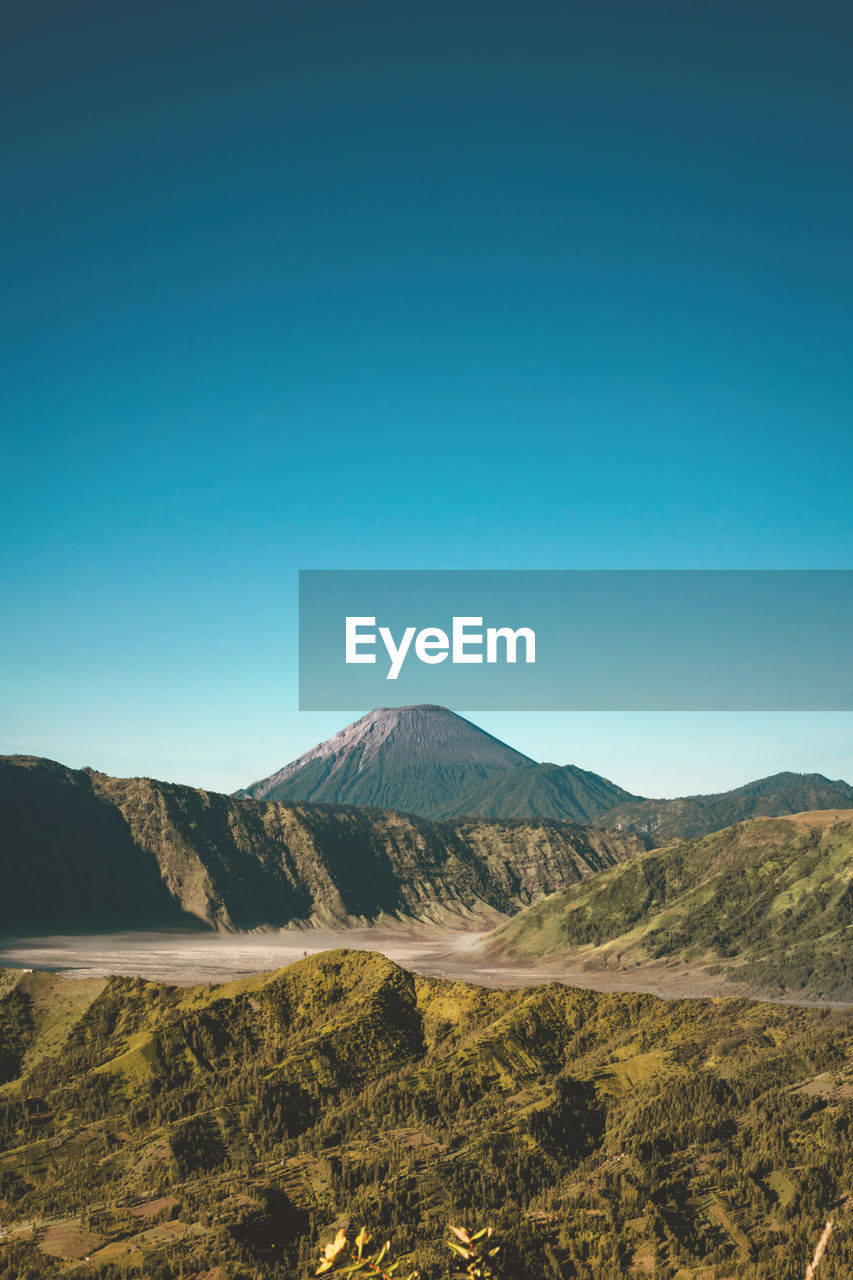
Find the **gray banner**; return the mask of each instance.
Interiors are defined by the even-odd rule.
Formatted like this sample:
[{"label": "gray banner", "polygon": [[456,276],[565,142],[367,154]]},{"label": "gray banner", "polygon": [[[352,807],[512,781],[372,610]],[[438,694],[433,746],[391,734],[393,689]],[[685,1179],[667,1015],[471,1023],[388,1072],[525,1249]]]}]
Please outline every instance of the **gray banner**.
[{"label": "gray banner", "polygon": [[853,571],[321,571],[300,573],[300,705],[301,709],[354,711],[380,705],[435,702],[472,710],[853,710]]}]

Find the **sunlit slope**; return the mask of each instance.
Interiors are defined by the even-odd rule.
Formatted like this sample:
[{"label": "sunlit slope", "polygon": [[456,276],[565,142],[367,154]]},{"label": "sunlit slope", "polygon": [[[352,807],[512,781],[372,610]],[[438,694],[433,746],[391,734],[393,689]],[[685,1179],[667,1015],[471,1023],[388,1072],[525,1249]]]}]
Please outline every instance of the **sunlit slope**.
[{"label": "sunlit slope", "polygon": [[525,1280],[580,1274],[591,1280],[611,1280],[640,1256],[645,1270],[691,1278],[717,1264],[730,1277],[785,1276],[831,1212],[838,1228],[826,1276],[838,1280],[853,1268],[853,1224],[847,1195],[853,1174],[853,1016],[738,1001],[663,1001],[640,995],[605,995],[550,985],[510,993],[414,977],[379,955],[334,950],[276,972],[216,987],[172,988],[120,978],[79,994],[74,982],[9,973],[0,986],[0,1042],[10,1047],[0,1099],[0,1274],[104,1280],[124,1273],[198,1277],[221,1265],[250,1280],[312,1274],[318,1245],[341,1224],[370,1222],[416,1253],[412,1263],[428,1270],[431,1255],[420,1247],[449,1221],[487,1218],[505,1239],[505,1274]]},{"label": "sunlit slope", "polygon": [[61,1053],[69,1035],[107,985],[107,979],[69,980],[48,972],[0,969],[0,1004],[4,1013],[0,1024],[0,1087],[19,1076],[22,1071],[34,1068],[41,1060]]},{"label": "sunlit slope", "polygon": [[769,994],[797,993],[853,1000],[853,810],[835,810],[744,822],[713,835],[643,855],[628,866],[604,872],[592,881],[553,895],[524,910],[492,935],[487,946],[492,955],[530,959],[557,956],[584,958],[591,964],[618,963],[622,966],[671,959],[705,965]]}]

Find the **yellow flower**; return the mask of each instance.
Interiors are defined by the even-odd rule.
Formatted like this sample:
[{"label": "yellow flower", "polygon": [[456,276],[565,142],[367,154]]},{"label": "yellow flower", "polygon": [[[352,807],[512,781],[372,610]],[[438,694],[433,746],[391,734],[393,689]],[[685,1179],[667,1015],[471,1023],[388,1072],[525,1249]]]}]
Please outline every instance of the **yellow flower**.
[{"label": "yellow flower", "polygon": [[338,1231],[335,1239],[331,1244],[327,1244],[324,1248],[320,1265],[315,1274],[320,1275],[332,1268],[334,1261],[345,1247],[347,1242],[346,1232],[343,1228]]}]

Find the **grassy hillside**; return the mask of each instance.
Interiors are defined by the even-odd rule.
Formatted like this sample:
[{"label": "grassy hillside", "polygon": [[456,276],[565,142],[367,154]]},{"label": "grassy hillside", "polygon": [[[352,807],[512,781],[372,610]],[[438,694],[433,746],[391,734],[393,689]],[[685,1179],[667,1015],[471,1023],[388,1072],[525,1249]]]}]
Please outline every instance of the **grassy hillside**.
[{"label": "grassy hillside", "polygon": [[285,804],[241,799],[145,779],[118,779],[33,758],[0,759],[0,832],[2,836],[0,930],[8,933],[95,928],[140,928],[183,921],[230,930],[283,925],[295,919],[328,922],[366,921],[398,916],[463,924],[514,911],[543,893],[551,892],[642,850],[638,836],[539,821],[439,823],[396,812],[334,806]]},{"label": "grassy hillside", "polygon": [[585,957],[591,965],[618,963],[624,967],[655,960],[676,960],[706,965],[767,994],[821,995],[838,1000],[853,1000],[853,810],[803,813],[789,818],[751,820],[718,833],[641,856],[626,867],[603,873],[590,883],[572,888],[532,905],[495,932],[487,945],[492,954],[507,957]]},{"label": "grassy hillside", "polygon": [[799,1280],[827,1215],[837,1223],[820,1280],[842,1280],[853,1269],[853,1218],[848,1197],[853,1171],[853,1015],[730,1001],[661,1001],[641,995],[600,995],[553,985],[508,993],[414,977],[377,955],[338,951],[227,986],[174,989],[123,978],[86,987],[45,974],[7,974],[0,984],[0,1041],[7,1050],[0,1100],[0,1275],[3,1280],[130,1280],[281,1280],[314,1274],[318,1247],[341,1226],[369,1223],[391,1236],[428,1278],[448,1271],[432,1243],[447,1221],[489,1222],[503,1238],[502,1275],[520,1280],[614,1280],[635,1273],[664,1277]]},{"label": "grassy hillside", "polygon": [[802,774],[783,772],[745,785],[727,792],[665,800],[631,798],[618,803],[597,820],[603,825],[618,830],[632,831],[645,837],[651,845],[664,846],[676,840],[685,840],[712,833],[755,816],[783,816],[814,810],[853,808],[853,786],[842,780],[833,781],[819,774]]}]

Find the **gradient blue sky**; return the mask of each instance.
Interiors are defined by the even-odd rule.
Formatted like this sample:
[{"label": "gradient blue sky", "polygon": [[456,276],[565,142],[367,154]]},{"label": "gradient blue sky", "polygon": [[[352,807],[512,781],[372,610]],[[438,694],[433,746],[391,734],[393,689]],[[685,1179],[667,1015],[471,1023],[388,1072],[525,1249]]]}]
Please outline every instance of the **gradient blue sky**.
[{"label": "gradient blue sky", "polygon": [[[230,790],[268,772],[338,727],[344,717],[296,712],[296,574],[297,568],[851,568],[853,144],[852,11],[847,3],[471,3],[219,3],[9,2],[0,19],[0,93],[3,109],[2,511],[0,748]],[[476,719],[533,756],[580,763],[645,794],[711,790],[789,766],[853,778],[852,717],[493,714]]]}]

